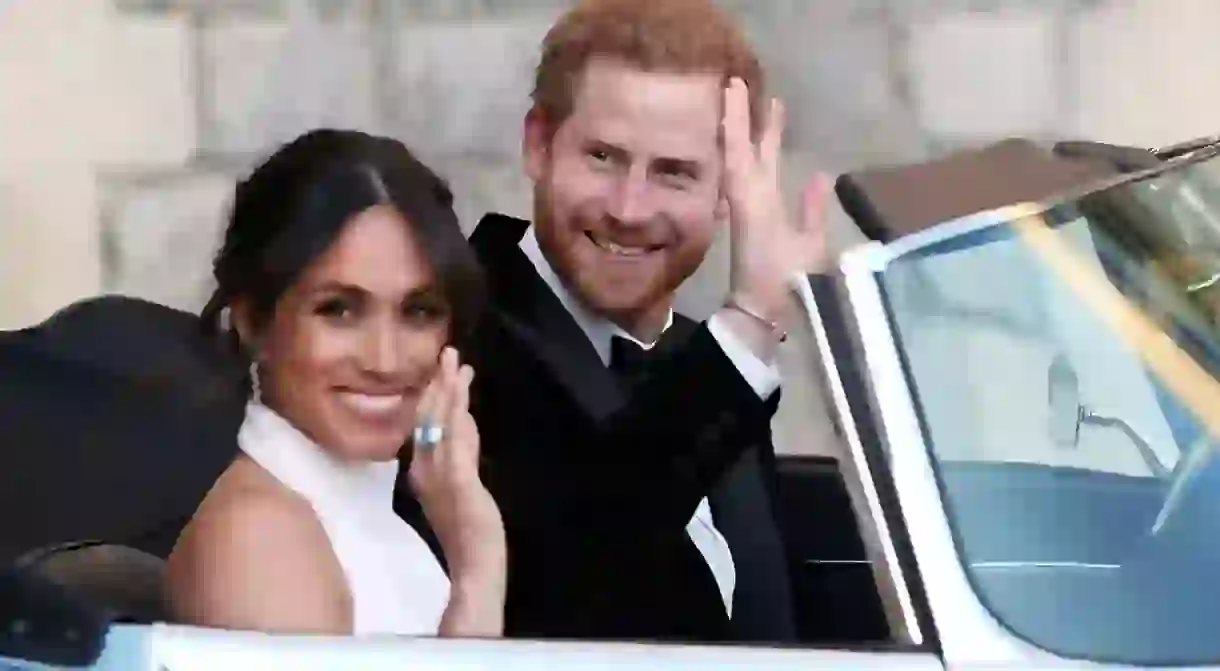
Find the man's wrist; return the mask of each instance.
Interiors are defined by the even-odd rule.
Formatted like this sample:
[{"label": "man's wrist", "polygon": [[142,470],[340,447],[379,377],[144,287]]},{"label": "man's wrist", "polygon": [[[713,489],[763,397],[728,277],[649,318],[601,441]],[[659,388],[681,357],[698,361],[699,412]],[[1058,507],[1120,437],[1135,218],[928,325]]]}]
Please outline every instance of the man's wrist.
[{"label": "man's wrist", "polygon": [[737,308],[726,305],[716,313],[716,318],[753,354],[768,365],[774,361],[780,343],[784,337],[782,330],[776,329],[764,319],[760,319]]},{"label": "man's wrist", "polygon": [[756,302],[749,298],[745,298],[738,294],[731,294],[726,299],[723,307],[735,310],[745,315],[774,333],[779,341],[786,339],[787,331],[785,326],[776,316],[780,311],[766,309],[761,302]]}]

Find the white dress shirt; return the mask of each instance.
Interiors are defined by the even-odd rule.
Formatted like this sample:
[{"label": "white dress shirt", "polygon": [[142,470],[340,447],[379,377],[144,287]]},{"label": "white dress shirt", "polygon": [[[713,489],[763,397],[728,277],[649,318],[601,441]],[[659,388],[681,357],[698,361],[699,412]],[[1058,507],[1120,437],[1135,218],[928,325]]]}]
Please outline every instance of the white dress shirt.
[{"label": "white dress shirt", "polygon": [[[587,335],[604,364],[609,366],[612,338],[616,335],[628,339],[649,350],[655,343],[644,343],[608,320],[593,313],[578,301],[566,287],[542,254],[534,230],[531,225],[524,236],[519,246],[533,264],[541,277]],[[706,496],[699,504],[687,528],[688,533],[712,570],[728,614],[732,616],[732,606],[736,577],[731,551],[725,539],[715,526],[709,503]],[[714,315],[708,322],[708,328],[714,338],[745,379],[761,398],[766,398],[777,389],[780,383],[778,368],[761,361]],[[673,324],[673,312],[671,308],[663,332]]]}]

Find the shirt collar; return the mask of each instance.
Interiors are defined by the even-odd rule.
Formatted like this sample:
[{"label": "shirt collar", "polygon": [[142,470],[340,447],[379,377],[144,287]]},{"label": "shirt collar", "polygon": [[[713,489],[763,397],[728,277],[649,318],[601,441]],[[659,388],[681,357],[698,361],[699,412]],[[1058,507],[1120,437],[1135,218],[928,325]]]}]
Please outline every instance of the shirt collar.
[{"label": "shirt collar", "polygon": [[[609,365],[612,337],[618,336],[628,339],[646,350],[651,348],[656,344],[642,342],[614,323],[588,309],[571,293],[545,258],[539,246],[534,227],[531,225],[522,238],[520,248],[533,264],[539,275],[567,310],[589,339],[604,364]],[[662,332],[669,329],[675,319],[672,307],[668,312]]]}]

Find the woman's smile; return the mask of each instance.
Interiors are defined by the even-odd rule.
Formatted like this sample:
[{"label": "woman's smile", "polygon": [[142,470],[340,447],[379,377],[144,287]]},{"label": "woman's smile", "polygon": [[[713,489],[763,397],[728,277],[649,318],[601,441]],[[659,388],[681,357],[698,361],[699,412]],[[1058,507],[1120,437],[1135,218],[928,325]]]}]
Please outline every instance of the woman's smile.
[{"label": "woman's smile", "polygon": [[373,420],[383,420],[397,417],[402,414],[407,396],[403,393],[387,393],[383,392],[373,393],[365,393],[342,390],[338,392],[338,397],[345,407],[357,414]]}]

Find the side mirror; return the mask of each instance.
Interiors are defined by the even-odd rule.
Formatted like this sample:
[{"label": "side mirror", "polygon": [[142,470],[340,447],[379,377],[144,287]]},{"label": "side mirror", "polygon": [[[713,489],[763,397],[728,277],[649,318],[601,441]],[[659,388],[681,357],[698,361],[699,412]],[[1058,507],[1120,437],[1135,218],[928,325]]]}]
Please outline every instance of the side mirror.
[{"label": "side mirror", "polygon": [[74,597],[63,587],[34,573],[16,568],[0,569],[0,667],[7,668],[2,658],[33,662],[58,667],[86,667],[95,663],[101,655],[110,624],[105,617]]},{"label": "side mirror", "polygon": [[1048,368],[1048,401],[1049,409],[1048,432],[1054,444],[1062,448],[1069,449],[1078,447],[1080,428],[1085,412],[1080,400],[1080,393],[1078,376],[1064,355],[1057,354]]},{"label": "side mirror", "polygon": [[1048,368],[1048,397],[1049,409],[1048,432],[1054,444],[1065,449],[1073,449],[1079,446],[1080,430],[1083,425],[1115,428],[1125,434],[1138,451],[1141,458],[1152,474],[1158,477],[1164,477],[1167,470],[1149,443],[1123,418],[1100,414],[1091,410],[1081,402],[1078,376],[1064,355],[1057,354]]}]

